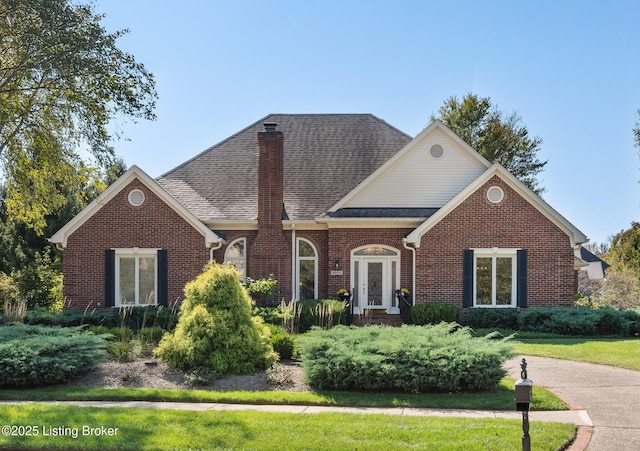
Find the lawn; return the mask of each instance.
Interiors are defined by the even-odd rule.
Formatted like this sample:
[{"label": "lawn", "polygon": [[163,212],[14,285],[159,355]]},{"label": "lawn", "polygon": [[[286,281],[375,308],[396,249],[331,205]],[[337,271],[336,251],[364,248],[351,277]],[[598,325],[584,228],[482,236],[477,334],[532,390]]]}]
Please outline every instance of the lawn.
[{"label": "lawn", "polygon": [[523,338],[518,340],[515,349],[518,354],[547,357],[600,364],[640,371],[640,339],[610,339],[578,338],[557,338],[549,339]]},{"label": "lawn", "polygon": [[[419,407],[490,410],[514,410],[514,379],[504,378],[499,386],[490,392],[453,393],[428,393],[424,394],[332,391],[304,392],[270,391],[222,391],[114,388],[58,388],[12,389],[0,390],[0,400],[60,401],[65,400],[139,401],[226,403],[249,404],[327,405],[332,406],[387,407]],[[534,386],[532,410],[564,410],[568,407],[554,395],[541,387]]]},{"label": "lawn", "polygon": [[[378,450],[406,448],[444,450],[506,450],[521,449],[521,422],[517,420],[420,417],[362,414],[291,414],[283,413],[211,411],[194,413],[184,411],[112,408],[105,409],[32,404],[25,406],[4,406],[0,414],[0,424],[3,432],[0,436],[0,447],[64,449],[252,449],[269,450],[273,449],[304,450],[347,449]],[[574,436],[575,426],[566,424],[533,422],[531,426],[531,440],[536,450],[561,450]]]}]

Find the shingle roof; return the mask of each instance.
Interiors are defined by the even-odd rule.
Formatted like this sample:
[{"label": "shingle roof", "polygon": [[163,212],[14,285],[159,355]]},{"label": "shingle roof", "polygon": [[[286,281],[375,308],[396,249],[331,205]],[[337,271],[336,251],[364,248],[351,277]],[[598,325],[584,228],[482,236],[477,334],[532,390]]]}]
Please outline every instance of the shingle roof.
[{"label": "shingle roof", "polygon": [[601,262],[603,266],[603,269],[607,269],[611,266],[603,260],[598,257],[587,249],[581,246],[580,251],[580,258],[584,261],[590,263],[597,262]]},{"label": "shingle roof", "polygon": [[220,220],[255,220],[257,216],[257,178],[258,156],[257,132],[264,131],[263,122],[275,122],[284,136],[284,200],[286,212],[291,220],[313,219],[324,213],[409,142],[412,138],[380,119],[370,114],[272,114],[258,121],[158,178],[158,183],[202,221],[209,222]]}]

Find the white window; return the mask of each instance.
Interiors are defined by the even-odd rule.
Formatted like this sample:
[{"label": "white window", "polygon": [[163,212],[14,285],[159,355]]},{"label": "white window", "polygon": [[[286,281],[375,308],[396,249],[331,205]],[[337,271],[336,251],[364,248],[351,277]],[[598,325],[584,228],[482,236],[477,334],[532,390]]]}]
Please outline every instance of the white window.
[{"label": "white window", "polygon": [[317,253],[315,248],[311,242],[302,238],[298,238],[296,243],[297,251],[297,281],[296,286],[297,288],[296,299],[300,300],[313,299],[318,299],[318,268]]},{"label": "white window", "polygon": [[115,289],[116,297],[115,301],[117,306],[157,305],[158,280],[157,282],[157,249],[144,249],[134,248],[132,249],[118,249],[115,253],[115,279],[116,285]]},{"label": "white window", "polygon": [[513,249],[475,249],[474,254],[474,307],[515,307],[517,302],[517,250]]},{"label": "white window", "polygon": [[244,280],[246,276],[246,238],[240,238],[231,242],[227,247],[225,251],[224,262],[234,265],[241,275],[241,280]]}]

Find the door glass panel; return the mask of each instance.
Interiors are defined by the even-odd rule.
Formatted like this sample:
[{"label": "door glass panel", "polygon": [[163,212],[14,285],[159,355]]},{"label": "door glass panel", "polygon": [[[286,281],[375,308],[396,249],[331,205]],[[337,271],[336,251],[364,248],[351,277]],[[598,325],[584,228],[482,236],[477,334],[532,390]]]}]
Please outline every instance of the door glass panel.
[{"label": "door glass panel", "polygon": [[492,257],[480,257],[476,259],[476,304],[481,305],[491,305],[492,301]]},{"label": "door glass panel", "polygon": [[371,262],[367,266],[367,279],[368,295],[368,305],[377,306],[382,306],[383,302],[383,263]]},{"label": "door glass panel", "polygon": [[512,287],[513,283],[512,278],[512,258],[509,257],[505,258],[496,258],[496,305],[510,305],[512,300]]},{"label": "door glass panel", "polygon": [[355,256],[395,256],[398,254],[395,251],[380,247],[371,247],[359,250],[354,253]]},{"label": "door glass panel", "polygon": [[155,262],[155,257],[139,257],[139,304],[155,304],[155,277],[156,273]]},{"label": "door glass panel", "polygon": [[119,259],[119,276],[120,298],[120,304],[135,304],[135,258],[121,257]]},{"label": "door glass panel", "polygon": [[315,260],[299,260],[299,294],[300,300],[315,299]]},{"label": "door glass panel", "polygon": [[[397,275],[397,262],[392,260],[391,265],[391,280],[393,285],[395,286],[397,278],[396,273]],[[393,308],[398,307],[398,303],[397,299],[395,295],[395,287],[394,289],[393,287],[394,292],[391,296],[391,304]]]}]

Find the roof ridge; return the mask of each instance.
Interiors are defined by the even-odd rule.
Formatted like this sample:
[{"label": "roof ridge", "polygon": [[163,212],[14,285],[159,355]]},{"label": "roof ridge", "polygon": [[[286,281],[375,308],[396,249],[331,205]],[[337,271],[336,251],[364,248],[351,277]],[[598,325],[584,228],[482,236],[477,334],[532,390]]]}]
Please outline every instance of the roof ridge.
[{"label": "roof ridge", "polygon": [[207,148],[196,155],[173,168],[156,178],[158,180],[165,177],[174,172],[175,172],[190,163],[194,160],[200,157],[214,148],[219,146],[232,139],[245,132],[249,129],[257,125],[258,123],[266,121],[270,117],[275,115],[271,113],[254,122],[237,132],[227,137],[213,145]]}]

